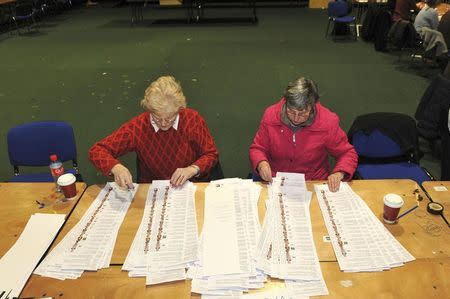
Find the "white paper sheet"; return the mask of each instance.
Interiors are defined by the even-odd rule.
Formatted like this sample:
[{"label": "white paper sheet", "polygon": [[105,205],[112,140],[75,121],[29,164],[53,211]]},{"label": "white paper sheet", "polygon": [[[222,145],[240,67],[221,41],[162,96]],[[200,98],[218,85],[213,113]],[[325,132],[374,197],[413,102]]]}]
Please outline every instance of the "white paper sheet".
[{"label": "white paper sheet", "polygon": [[0,260],[0,294],[5,291],[4,295],[5,299],[7,294],[9,298],[18,297],[21,291],[29,277],[39,261],[50,245],[63,224],[65,220],[65,214],[33,214],[30,218],[20,236],[16,242]]}]

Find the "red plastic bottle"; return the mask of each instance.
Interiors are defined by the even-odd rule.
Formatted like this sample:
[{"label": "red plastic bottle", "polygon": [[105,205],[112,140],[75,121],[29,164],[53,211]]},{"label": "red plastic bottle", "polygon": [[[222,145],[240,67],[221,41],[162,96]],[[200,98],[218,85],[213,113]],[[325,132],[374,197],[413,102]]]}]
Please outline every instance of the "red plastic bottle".
[{"label": "red plastic bottle", "polygon": [[57,183],[57,179],[63,174],[64,174],[64,168],[62,162],[58,160],[58,159],[57,155],[54,154],[50,156],[50,158],[51,162],[49,166],[51,171],[51,174],[55,182],[57,191],[60,192],[60,189]]}]

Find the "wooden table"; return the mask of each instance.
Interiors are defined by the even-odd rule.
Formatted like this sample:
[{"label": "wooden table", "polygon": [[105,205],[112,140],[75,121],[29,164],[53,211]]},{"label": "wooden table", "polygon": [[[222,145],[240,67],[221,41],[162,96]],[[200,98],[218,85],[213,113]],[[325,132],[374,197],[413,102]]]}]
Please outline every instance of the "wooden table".
[{"label": "wooden table", "polygon": [[[53,213],[70,215],[76,204],[86,188],[86,183],[77,183],[77,195],[75,199],[66,202],[63,195],[55,190],[55,183],[0,183],[0,226],[2,229],[0,236],[0,256],[3,256],[16,241],[25,227],[31,215],[35,213]],[[41,208],[37,201],[46,205]]]},{"label": "wooden table", "polygon": [[[426,181],[428,182],[423,182],[422,185],[427,192],[430,196],[433,201],[441,204],[445,207],[444,208],[443,214],[446,220],[450,222],[450,181]],[[443,187],[448,190],[442,191],[438,191]]]},{"label": "wooden table", "polygon": [[[349,184],[352,188],[368,205],[377,218],[382,222],[383,204],[383,198],[386,193],[395,193],[401,196],[405,203],[400,212],[407,210],[415,205],[417,201],[417,197],[422,197],[422,201],[419,204],[419,208],[400,219],[398,224],[392,225],[384,224],[387,228],[400,243],[416,258],[426,258],[433,257],[450,258],[450,232],[439,216],[430,214],[426,211],[426,207],[428,200],[426,196],[420,189],[416,182],[411,180],[354,180]],[[330,243],[323,244],[323,236],[328,234],[325,226],[317,200],[314,194],[310,210],[314,236],[316,247],[320,261],[337,261]],[[308,183],[308,189],[313,191],[312,183]]]},{"label": "wooden table", "polygon": [[17,1],[15,0],[0,0],[0,5],[7,4],[15,3]]},{"label": "wooden table", "polygon": [[[340,271],[337,262],[320,262],[322,270],[330,295],[326,298],[447,298],[450,293],[450,285],[448,275],[450,271],[450,259],[420,259],[401,267],[382,272],[358,273],[344,273]],[[126,272],[121,271],[121,266],[114,266],[97,272],[85,272],[81,278],[74,280],[51,280],[41,277],[34,277],[28,282],[26,289],[22,292],[22,296],[51,296],[55,298],[148,298],[154,299],[177,298],[200,298],[199,294],[190,294],[191,284],[189,280],[167,283],[152,287],[145,287],[145,278],[129,278]],[[284,288],[283,281],[270,281],[264,290]]]},{"label": "wooden table", "polygon": [[[449,293],[450,282],[448,275],[450,268],[450,236],[448,229],[437,216],[427,213],[423,204],[416,210],[401,219],[397,225],[385,225],[397,239],[417,260],[398,268],[383,272],[361,273],[342,273],[339,269],[331,244],[323,241],[323,236],[328,235],[317,200],[314,193],[310,209],[315,243],[324,277],[332,297],[343,298],[353,297],[357,298],[376,294],[389,298],[417,296],[443,298]],[[173,282],[146,288],[144,278],[128,278],[127,273],[120,270],[142,218],[145,200],[149,185],[140,185],[133,202],[120,229],[113,254],[111,267],[97,272],[85,272],[80,279],[62,281],[33,275],[20,296],[44,296],[76,298],[86,297],[105,298],[120,298],[124,297],[141,298],[199,298],[199,296],[190,293],[190,281]],[[349,184],[366,202],[380,221],[383,207],[383,196],[388,193],[396,193],[402,196],[405,201],[404,210],[414,205],[418,194],[424,198],[422,203],[428,202],[425,196],[420,190],[414,194],[415,189],[420,189],[413,180],[374,180],[372,181],[354,181]],[[101,189],[101,186],[89,186],[58,238],[58,242],[80,218]],[[208,184],[197,184],[196,200],[197,218],[200,231],[203,223],[204,199],[204,189]],[[265,210],[264,201],[267,197],[267,189],[264,187],[259,202],[259,218],[262,223]],[[266,289],[283,287],[283,282],[275,280],[266,285]],[[313,191],[313,182],[308,182],[308,190]],[[344,287],[347,280],[353,283],[351,287]]]}]

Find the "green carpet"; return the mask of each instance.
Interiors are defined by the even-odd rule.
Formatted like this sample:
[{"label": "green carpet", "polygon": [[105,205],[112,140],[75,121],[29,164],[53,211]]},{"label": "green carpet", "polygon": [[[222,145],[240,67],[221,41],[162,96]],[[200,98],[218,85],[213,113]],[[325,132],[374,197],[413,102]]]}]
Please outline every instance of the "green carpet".
[{"label": "green carpet", "polygon": [[[139,102],[148,84],[160,75],[172,74],[181,82],[190,107],[196,109],[205,117],[219,148],[222,167],[227,177],[246,177],[249,171],[248,148],[254,136],[264,109],[269,105],[279,100],[288,82],[299,76],[307,76],[318,83],[323,104],[340,115],[343,129],[347,131],[356,115],[377,111],[393,111],[413,115],[418,102],[430,80],[404,63],[398,62],[395,55],[375,52],[372,44],[361,42],[334,42],[324,38],[327,17],[325,11],[300,8],[270,8],[258,9],[259,24],[165,25],[151,25],[152,20],[163,18],[183,18],[186,12],[180,10],[144,10],[145,23],[134,27],[129,24],[130,11],[128,7],[112,8],[107,5],[96,7],[75,9],[45,20],[41,25],[39,33],[19,36],[6,33],[0,34],[0,56],[2,60],[0,92],[2,107],[0,114],[0,138],[4,142],[0,149],[0,181],[8,180],[13,172],[8,159],[6,136],[8,129],[22,123],[38,120],[64,120],[73,125],[76,135],[81,173],[89,184],[106,181],[87,160],[87,151],[94,142],[110,133],[124,122],[142,111]],[[438,162],[430,158],[424,162],[435,176],[440,176]],[[135,158],[130,154],[122,160],[134,172]],[[211,13],[217,15],[230,13],[245,15],[246,11],[220,10]]]}]

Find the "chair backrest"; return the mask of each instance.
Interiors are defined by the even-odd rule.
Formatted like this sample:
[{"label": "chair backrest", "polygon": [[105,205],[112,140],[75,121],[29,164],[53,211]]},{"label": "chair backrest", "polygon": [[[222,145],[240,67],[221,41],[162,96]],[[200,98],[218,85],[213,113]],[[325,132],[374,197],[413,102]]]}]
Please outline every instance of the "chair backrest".
[{"label": "chair backrest", "polygon": [[10,163],[14,166],[45,166],[49,164],[50,160],[49,155],[56,154],[61,162],[72,160],[76,161],[77,154],[74,134],[73,129],[69,124],[59,121],[40,121],[24,124],[10,129],[7,135],[7,140]]},{"label": "chair backrest", "polygon": [[342,17],[348,15],[349,11],[349,6],[347,2],[342,0],[338,0],[336,1],[332,1],[328,3],[328,15],[331,17]]},{"label": "chair backrest", "polygon": [[374,129],[370,134],[365,134],[362,130],[358,131],[354,134],[352,139],[352,143],[359,156],[370,158],[386,158],[395,157],[403,155],[403,153],[398,144],[390,138],[382,133],[378,129]]},{"label": "chair backrest", "polygon": [[421,153],[419,147],[418,140],[418,136],[415,119],[405,114],[386,112],[377,112],[358,116],[354,121],[349,131],[348,135],[350,143],[354,145],[357,152],[360,158],[360,161],[364,161],[364,158],[392,158],[411,161],[418,163]]},{"label": "chair backrest", "polygon": [[420,36],[416,31],[414,26],[412,22],[404,20],[399,20],[394,23],[391,27],[389,31],[389,38],[392,43],[396,48],[400,49],[417,48],[420,44],[421,40]]}]

